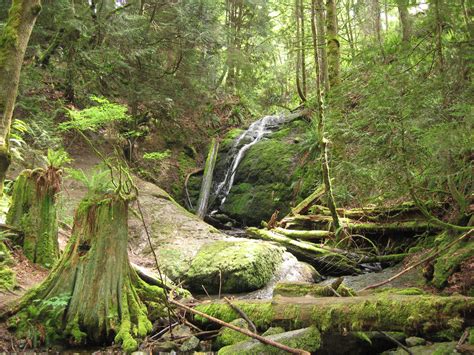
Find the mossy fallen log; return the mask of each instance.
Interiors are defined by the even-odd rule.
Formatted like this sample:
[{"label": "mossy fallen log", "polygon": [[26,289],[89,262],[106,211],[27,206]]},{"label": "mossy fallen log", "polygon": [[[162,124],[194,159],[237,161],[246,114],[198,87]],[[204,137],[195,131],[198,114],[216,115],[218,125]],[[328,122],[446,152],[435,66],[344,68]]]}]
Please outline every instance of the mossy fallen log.
[{"label": "mossy fallen log", "polygon": [[321,273],[329,275],[339,275],[356,274],[360,273],[356,261],[344,255],[310,243],[301,241],[294,240],[270,230],[260,229],[252,227],[247,229],[249,236],[264,240],[278,243],[284,246],[299,259],[312,265]]},{"label": "mossy fallen log", "polygon": [[[439,230],[439,227],[433,223],[425,220],[412,220],[408,221],[376,223],[374,222],[360,222],[347,218],[342,217],[340,218],[341,225],[351,232],[358,233],[374,233],[379,234],[392,233],[409,233],[414,234],[435,231]],[[297,216],[287,217],[281,221],[281,224],[287,228],[292,228],[297,227],[300,229],[317,229],[328,230],[333,219],[329,216],[321,215],[295,215]]]},{"label": "mossy fallen log", "polygon": [[109,343],[113,340],[122,346],[125,351],[131,351],[137,348],[137,337],[144,337],[152,328],[152,324],[148,318],[153,313],[155,317],[166,315],[163,288],[149,285],[141,280],[130,264],[127,251],[128,241],[128,201],[116,194],[99,193],[85,198],[76,210],[72,234],[63,255],[46,280],[25,295],[17,306],[9,312],[15,315],[9,319],[9,325],[16,329],[16,333],[19,338],[37,336],[40,340],[40,334],[47,334],[49,341],[62,339],[74,344]]},{"label": "mossy fallen log", "polygon": [[340,282],[333,285],[329,285],[323,286],[316,284],[312,283],[300,282],[279,282],[276,286],[273,292],[273,296],[294,297],[312,296],[315,297],[335,297],[333,296],[344,297],[355,296],[357,293]]},{"label": "mossy fallen log", "polygon": [[292,238],[296,239],[309,240],[319,240],[327,238],[334,238],[334,233],[329,231],[321,230],[294,230],[277,227],[278,228],[274,228],[274,231],[282,235]]},{"label": "mossy fallen log", "polygon": [[369,263],[380,262],[384,263],[395,262],[400,262],[405,259],[405,257],[411,254],[407,253],[399,253],[401,254],[380,255],[368,256],[364,257],[361,261],[361,263]]},{"label": "mossy fallen log", "polygon": [[51,268],[59,257],[58,230],[56,200],[56,196],[60,189],[61,181],[61,174],[59,170],[53,167],[49,167],[45,169],[25,170],[18,176],[14,184],[12,196],[12,204],[8,212],[6,219],[6,223],[11,226],[22,232],[22,240],[21,244],[25,255],[32,262],[37,263],[45,267]]},{"label": "mossy fallen log", "polygon": [[307,212],[310,207],[324,195],[325,191],[325,187],[324,185],[320,185],[315,191],[296,206],[295,207],[291,209],[291,213],[287,216],[303,214]]},{"label": "mossy fallen log", "polygon": [[[414,296],[400,295],[374,294],[366,296],[344,297],[324,297],[320,298],[306,297],[276,297],[270,302],[266,301],[237,301],[233,302],[252,320],[261,331],[273,326],[280,326],[288,330],[312,326],[317,328],[323,333],[344,333],[352,331],[370,331],[374,330],[391,331],[401,331],[408,335],[416,335],[431,338],[441,337],[449,339],[458,339],[466,325],[472,324],[474,320],[474,297],[452,296],[447,297],[431,295],[420,295]],[[229,322],[240,317],[238,313],[224,303],[217,301],[212,303],[200,304],[196,309],[209,315]],[[196,316],[195,321],[201,324],[208,323],[205,319]]]}]

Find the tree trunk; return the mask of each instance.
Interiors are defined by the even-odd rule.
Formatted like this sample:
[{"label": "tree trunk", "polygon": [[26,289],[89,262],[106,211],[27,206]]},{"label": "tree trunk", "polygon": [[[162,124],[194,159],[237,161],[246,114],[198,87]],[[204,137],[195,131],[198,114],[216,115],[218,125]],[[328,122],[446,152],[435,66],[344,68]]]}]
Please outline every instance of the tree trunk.
[{"label": "tree trunk", "polygon": [[201,188],[197,206],[197,216],[203,220],[207,213],[209,200],[210,192],[212,185],[213,177],[213,173],[217,157],[219,146],[219,144],[214,137],[211,143],[209,152],[206,160]]},{"label": "tree trunk", "polygon": [[397,0],[397,6],[399,14],[400,23],[402,35],[402,42],[407,43],[410,41],[411,37],[411,21],[409,17],[408,7],[409,1],[407,0]]},{"label": "tree trunk", "polygon": [[326,43],[325,19],[324,8],[323,0],[313,0],[313,11],[315,16],[317,43],[318,58],[319,60],[318,67],[320,86],[321,92],[324,87],[324,95],[329,91],[330,84],[329,82],[328,65]]},{"label": "tree trunk", "polygon": [[302,29],[301,27],[301,13],[300,4],[301,6],[300,0],[295,0],[296,39],[296,83],[298,95],[303,103],[306,101],[305,87],[304,89],[305,84],[301,82],[300,77],[300,73],[301,71],[304,78],[303,60],[304,62],[303,53]]},{"label": "tree trunk", "polygon": [[339,83],[340,79],[340,45],[338,37],[338,28],[337,13],[336,0],[327,0],[326,8],[327,18],[327,31],[328,63],[328,72],[330,84],[330,87],[334,87]]},{"label": "tree trunk", "polygon": [[61,176],[57,169],[50,167],[46,170],[40,169],[23,171],[18,177],[14,185],[12,197],[12,204],[7,214],[6,223],[22,231],[23,235],[23,241],[22,245],[25,256],[31,261],[39,264],[50,269],[59,257],[58,230],[56,202],[56,195],[59,191],[61,182]]},{"label": "tree trunk", "polygon": [[337,214],[335,202],[332,190],[332,185],[329,172],[327,139],[325,137],[325,131],[324,127],[325,121],[325,110],[324,103],[325,93],[329,90],[329,86],[326,49],[324,18],[322,0],[313,0],[312,7],[312,15],[316,16],[316,26],[312,33],[317,36],[317,42],[313,37],[313,43],[317,44],[315,59],[320,59],[315,62],[318,75],[316,79],[317,82],[316,89],[317,109],[319,118],[318,123],[318,136],[320,141],[321,153],[321,161],[323,180],[325,187],[328,205],[333,217],[334,230],[338,232],[340,228],[339,218]]},{"label": "tree trunk", "polygon": [[438,69],[439,73],[443,73],[445,65],[444,62],[444,58],[442,38],[443,26],[442,12],[443,0],[433,0],[434,4],[435,18],[436,24],[435,22],[436,32],[435,30],[436,36],[436,50],[438,58]]},{"label": "tree trunk", "polygon": [[[10,163],[9,144],[8,144],[11,122],[16,99],[22,65],[27,45],[35,22],[38,15],[41,10],[41,5],[40,0],[14,0],[10,9],[8,20],[0,37],[0,185],[3,186],[3,182]],[[0,188],[0,196],[2,192]]]},{"label": "tree trunk", "polygon": [[[26,337],[31,329],[30,324],[36,325],[38,329],[46,329],[53,332],[60,338],[66,338],[74,344],[115,342],[121,344],[124,351],[134,351],[137,347],[136,337],[144,337],[152,328],[152,324],[148,318],[149,309],[159,316],[165,316],[163,290],[155,286],[150,286],[140,279],[131,266],[127,255],[128,237],[128,202],[115,195],[97,195],[84,199],[76,210],[72,234],[64,253],[59,262],[47,279],[38,287],[25,295],[17,308],[13,310],[16,314],[10,323],[17,325],[17,336]],[[28,308],[36,300],[53,302],[63,301],[54,312],[48,312],[48,307],[39,307],[38,313],[32,320]],[[148,311],[144,301],[149,307]]]}]

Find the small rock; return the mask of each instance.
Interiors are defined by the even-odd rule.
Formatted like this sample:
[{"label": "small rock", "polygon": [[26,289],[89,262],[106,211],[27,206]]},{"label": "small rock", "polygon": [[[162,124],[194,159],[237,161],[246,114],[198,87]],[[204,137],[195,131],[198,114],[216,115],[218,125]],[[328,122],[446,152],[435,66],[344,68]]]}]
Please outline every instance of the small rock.
[{"label": "small rock", "polygon": [[198,348],[200,341],[196,336],[192,336],[184,341],[180,348],[180,351],[185,352],[193,351],[194,350]]},{"label": "small rock", "polygon": [[405,341],[408,347],[412,347],[417,346],[424,345],[426,344],[426,340],[422,338],[418,337],[409,337],[405,339]]}]

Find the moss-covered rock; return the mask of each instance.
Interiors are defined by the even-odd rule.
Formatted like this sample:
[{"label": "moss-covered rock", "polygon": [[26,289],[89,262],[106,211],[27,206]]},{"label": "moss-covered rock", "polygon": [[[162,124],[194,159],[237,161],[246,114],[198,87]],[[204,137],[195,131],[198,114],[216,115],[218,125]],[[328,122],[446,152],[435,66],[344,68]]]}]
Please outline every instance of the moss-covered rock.
[{"label": "moss-covered rock", "polygon": [[[241,333],[226,327],[223,327],[219,333],[218,337],[216,339],[214,344],[217,349],[244,341],[250,340],[251,338]],[[248,324],[243,318],[239,318],[229,323],[236,326],[240,328],[247,329],[248,331]]]},{"label": "moss-covered rock", "polygon": [[252,291],[263,287],[272,277],[277,267],[282,261],[283,249],[270,244],[252,241],[235,242],[221,241],[217,241],[203,246],[193,260],[190,268],[185,276],[186,284],[193,290],[201,293],[203,285],[208,292],[218,292],[220,284],[223,292],[239,292]]},{"label": "moss-covered rock", "polygon": [[[315,352],[319,349],[321,342],[320,334],[317,328],[312,327],[301,329],[269,336],[267,338],[296,349],[301,349],[310,352]],[[263,344],[256,340],[251,340],[224,347],[217,353],[220,355],[224,355],[237,354],[241,355],[246,354],[252,355],[257,354],[287,354],[287,352],[271,346]]]},{"label": "moss-covered rock", "polygon": [[[444,342],[442,343],[435,343],[428,345],[423,345],[411,347],[410,350],[413,355],[448,355],[457,354],[456,348],[457,342]],[[408,352],[401,348],[396,349],[398,350],[387,351],[382,354],[386,355],[404,355]]]},{"label": "moss-covered rock", "polygon": [[[275,210],[279,210],[281,215],[287,214],[291,206],[298,202],[312,191],[319,181],[318,171],[311,170],[301,163],[303,158],[301,152],[300,139],[295,139],[302,135],[308,128],[306,123],[302,121],[295,121],[288,124],[282,129],[273,133],[268,139],[264,139],[252,146],[246,153],[237,169],[234,184],[222,208],[223,212],[247,225],[257,225],[263,220],[268,220]],[[219,162],[215,171],[219,169]]]}]

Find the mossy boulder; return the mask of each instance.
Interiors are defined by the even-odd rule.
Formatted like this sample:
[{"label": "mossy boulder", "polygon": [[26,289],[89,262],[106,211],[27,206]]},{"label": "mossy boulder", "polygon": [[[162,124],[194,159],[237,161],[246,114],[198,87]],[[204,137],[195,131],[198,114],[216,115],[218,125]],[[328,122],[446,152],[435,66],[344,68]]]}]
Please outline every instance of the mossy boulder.
[{"label": "mossy boulder", "polygon": [[[215,341],[215,345],[216,349],[223,348],[221,347],[232,345],[244,341],[250,340],[251,338],[239,332],[226,327],[223,327],[220,331]],[[243,318],[239,318],[229,323],[243,329],[248,329],[248,324]]]},{"label": "mossy boulder", "polygon": [[[300,329],[268,336],[268,338],[274,341],[296,349],[300,349],[315,353],[319,349],[321,342],[321,338],[320,333],[317,328],[313,327]],[[263,344],[256,340],[242,342],[222,348],[218,353],[220,355],[224,355],[237,354],[241,355],[246,354],[287,354],[287,352],[272,346]]]},{"label": "mossy boulder", "polygon": [[[238,167],[233,186],[222,208],[223,212],[246,225],[257,225],[263,220],[268,220],[275,211],[279,210],[282,216],[289,212],[291,207],[310,194],[320,181],[318,169],[309,169],[308,164],[304,164],[303,148],[301,146],[302,136],[309,128],[307,123],[303,121],[294,121],[286,125],[281,129],[270,135],[268,139],[264,139],[252,146],[246,153]],[[216,170],[220,169],[218,164]]]},{"label": "mossy boulder", "polygon": [[241,241],[237,242],[229,241],[217,241],[203,246],[193,260],[190,268],[185,276],[185,280],[190,289],[201,293],[203,285],[208,292],[217,293],[221,284],[221,291],[234,293],[252,291],[260,288],[269,282],[275,271],[278,266],[282,261],[283,249],[268,243],[264,243],[253,241]]}]

